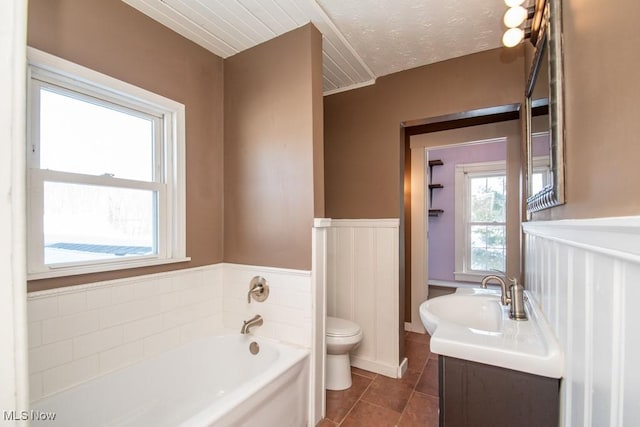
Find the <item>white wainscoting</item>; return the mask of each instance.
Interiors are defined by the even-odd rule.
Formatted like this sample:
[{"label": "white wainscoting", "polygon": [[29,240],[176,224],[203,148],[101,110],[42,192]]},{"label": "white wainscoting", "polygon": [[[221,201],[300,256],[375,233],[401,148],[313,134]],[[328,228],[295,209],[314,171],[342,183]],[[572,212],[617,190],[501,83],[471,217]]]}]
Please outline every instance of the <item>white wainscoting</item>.
[{"label": "white wainscoting", "polygon": [[399,341],[399,223],[398,219],[383,219],[381,220],[331,220],[331,225],[328,230],[327,253],[327,315],[353,320],[362,328],[364,336],[363,341],[359,348],[351,353],[351,362],[354,366],[391,377],[400,376]]},{"label": "white wainscoting", "polygon": [[565,351],[565,366],[561,389],[561,426],[576,426],[609,427],[638,425],[640,418],[640,336],[635,326],[640,320],[632,315],[639,312],[640,292],[640,217],[625,217],[587,220],[574,220],[524,223],[523,228],[526,235],[525,283],[527,288],[534,293]]},{"label": "white wainscoting", "polygon": [[[311,292],[311,272],[230,264],[217,264],[209,266],[68,287],[28,294],[30,400],[34,401],[153,356],[198,338],[231,329],[239,332],[243,321],[256,314],[261,314],[265,320],[263,326],[253,329],[251,333],[310,348],[312,335],[311,322],[312,303]],[[255,274],[266,277],[272,290],[266,302],[247,304],[246,297],[250,280]]]}]

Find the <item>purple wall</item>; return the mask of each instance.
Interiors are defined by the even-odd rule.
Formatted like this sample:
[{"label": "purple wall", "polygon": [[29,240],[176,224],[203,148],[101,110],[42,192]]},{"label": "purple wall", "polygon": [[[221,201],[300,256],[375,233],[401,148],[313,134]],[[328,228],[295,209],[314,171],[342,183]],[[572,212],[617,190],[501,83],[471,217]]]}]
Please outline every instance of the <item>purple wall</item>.
[{"label": "purple wall", "polygon": [[532,156],[535,157],[549,156],[550,152],[549,139],[549,133],[542,133],[544,134],[533,135],[532,140]]},{"label": "purple wall", "polygon": [[444,189],[434,189],[432,202],[429,207],[433,209],[443,209],[444,213],[437,217],[428,217],[429,223],[428,279],[454,281],[455,253],[455,165],[460,164],[506,160],[506,142],[483,143],[446,148],[440,148],[428,149],[428,160],[434,160],[439,159],[443,161],[444,165],[434,167],[430,183],[435,183],[443,184]]}]

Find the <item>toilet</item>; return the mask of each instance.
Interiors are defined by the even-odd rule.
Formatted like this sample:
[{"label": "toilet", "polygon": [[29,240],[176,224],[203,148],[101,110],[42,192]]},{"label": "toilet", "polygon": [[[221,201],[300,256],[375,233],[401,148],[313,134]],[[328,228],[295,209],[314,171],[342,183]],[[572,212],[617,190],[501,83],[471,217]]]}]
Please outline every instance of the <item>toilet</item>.
[{"label": "toilet", "polygon": [[327,349],[325,387],[329,390],[345,390],[352,386],[349,352],[355,349],[361,342],[363,338],[362,330],[358,324],[349,320],[328,316],[326,320],[326,347]]}]

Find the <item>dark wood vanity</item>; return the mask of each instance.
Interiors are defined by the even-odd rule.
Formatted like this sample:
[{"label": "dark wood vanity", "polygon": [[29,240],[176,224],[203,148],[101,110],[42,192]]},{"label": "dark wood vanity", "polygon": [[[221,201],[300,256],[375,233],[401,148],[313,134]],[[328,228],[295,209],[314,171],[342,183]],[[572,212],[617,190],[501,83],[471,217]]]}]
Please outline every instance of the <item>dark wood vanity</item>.
[{"label": "dark wood vanity", "polygon": [[557,427],[559,419],[559,394],[560,380],[440,355],[439,366],[440,427]]}]

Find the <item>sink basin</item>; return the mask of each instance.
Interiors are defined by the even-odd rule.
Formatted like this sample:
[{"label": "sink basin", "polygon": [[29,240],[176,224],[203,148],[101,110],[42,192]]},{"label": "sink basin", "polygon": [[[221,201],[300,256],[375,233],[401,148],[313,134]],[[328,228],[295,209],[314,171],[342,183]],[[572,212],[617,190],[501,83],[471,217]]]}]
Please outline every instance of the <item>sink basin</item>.
[{"label": "sink basin", "polygon": [[459,288],[456,293],[431,299],[421,304],[419,312],[423,324],[431,336],[431,351],[437,354],[473,361],[553,378],[561,378],[563,371],[563,353],[547,321],[534,302],[532,295],[526,291],[525,310],[529,320],[517,321],[509,318],[509,307],[501,305],[500,291],[491,289],[471,288]]},{"label": "sink basin", "polygon": [[458,324],[464,327],[489,332],[500,332],[501,328],[502,312],[499,294],[488,293],[461,294],[457,294],[435,298],[422,304],[420,311],[421,319],[430,334],[433,335],[437,325],[440,321],[445,321]]}]

